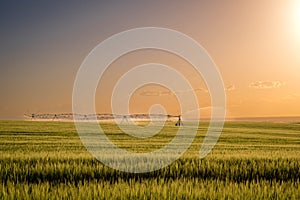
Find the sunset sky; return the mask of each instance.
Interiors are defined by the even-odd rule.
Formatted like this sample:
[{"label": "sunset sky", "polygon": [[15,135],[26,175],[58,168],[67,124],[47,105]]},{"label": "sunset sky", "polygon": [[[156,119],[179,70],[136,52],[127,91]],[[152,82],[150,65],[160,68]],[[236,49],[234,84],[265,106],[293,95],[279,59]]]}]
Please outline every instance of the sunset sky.
[{"label": "sunset sky", "polygon": [[[83,3],[82,1],[1,1],[0,12],[0,25],[1,29],[0,46],[0,119],[23,119],[23,113],[57,113],[72,112],[72,90],[77,71],[84,59],[93,48],[102,41],[113,35],[126,30],[139,27],[164,27],[179,31],[189,36],[201,44],[207,51],[218,67],[223,78],[227,96],[227,116],[232,117],[284,116],[300,116],[300,1],[278,0],[250,0],[240,1],[236,0],[188,1],[140,1],[136,0],[124,1],[91,1]],[[199,75],[195,75],[188,65],[181,59],[165,52],[148,50],[137,51],[117,59],[110,67],[104,79],[100,82],[96,97],[97,112],[110,112],[110,92],[115,82],[127,70],[135,65],[150,62],[164,63],[180,70],[192,83],[200,103],[199,107],[205,115],[210,106],[209,95],[204,84]],[[149,85],[137,90],[133,96],[129,106],[132,112],[146,112],[152,103],[161,103],[166,105],[168,113],[178,114],[178,105],[174,96],[168,89],[158,86]]]}]

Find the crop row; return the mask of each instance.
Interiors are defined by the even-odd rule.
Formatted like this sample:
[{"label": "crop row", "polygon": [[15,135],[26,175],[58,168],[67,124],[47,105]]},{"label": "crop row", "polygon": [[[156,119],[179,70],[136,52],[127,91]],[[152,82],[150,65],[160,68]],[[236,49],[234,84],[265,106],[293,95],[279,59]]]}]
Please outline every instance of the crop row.
[{"label": "crop row", "polygon": [[0,182],[5,183],[9,182],[18,183],[26,182],[29,183],[40,183],[44,182],[57,183],[72,183],[77,184],[86,181],[108,181],[111,183],[117,183],[120,179],[125,181],[132,180],[140,181],[150,179],[176,180],[183,179],[194,179],[227,181],[240,182],[255,181],[257,182],[266,180],[269,181],[299,181],[300,177],[300,161],[297,159],[283,159],[233,159],[192,159],[186,158],[180,159],[172,164],[157,171],[141,174],[124,173],[105,166],[98,161],[90,158],[72,159],[42,159],[16,159],[5,158],[0,161]]}]

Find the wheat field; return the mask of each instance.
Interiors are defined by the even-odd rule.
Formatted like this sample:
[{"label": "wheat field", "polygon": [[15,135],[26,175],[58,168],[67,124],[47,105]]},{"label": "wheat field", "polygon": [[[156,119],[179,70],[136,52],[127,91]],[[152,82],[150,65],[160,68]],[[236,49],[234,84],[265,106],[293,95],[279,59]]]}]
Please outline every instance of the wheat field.
[{"label": "wheat field", "polygon": [[[139,174],[128,173],[109,168],[91,156],[81,142],[73,123],[69,122],[8,121],[0,121],[0,199],[300,199],[300,123],[230,122],[226,122],[222,133],[217,144],[211,153],[203,159],[199,159],[198,154],[208,126],[206,122],[201,123],[194,141],[187,152],[179,159],[170,165],[154,172]],[[172,122],[168,122],[159,134],[143,140],[134,138],[125,134],[114,123],[100,123],[105,131],[109,139],[122,148],[138,152],[147,152],[160,148],[169,142],[174,137],[177,129]]]}]

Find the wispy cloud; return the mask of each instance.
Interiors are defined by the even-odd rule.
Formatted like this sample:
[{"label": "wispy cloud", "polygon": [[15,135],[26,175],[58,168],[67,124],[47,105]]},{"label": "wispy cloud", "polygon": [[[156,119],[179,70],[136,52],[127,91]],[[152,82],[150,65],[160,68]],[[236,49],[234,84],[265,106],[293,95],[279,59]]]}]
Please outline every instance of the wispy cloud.
[{"label": "wispy cloud", "polygon": [[173,94],[169,91],[144,91],[138,94],[141,96],[164,96],[171,95]]},{"label": "wispy cloud", "polygon": [[291,100],[298,99],[300,96],[300,95],[293,93],[291,94],[289,94],[283,97],[283,100]]},{"label": "wispy cloud", "polygon": [[201,92],[208,93],[208,90],[204,88],[199,87],[199,88],[187,90],[177,91],[175,92],[179,93],[194,92]]},{"label": "wispy cloud", "polygon": [[[138,94],[141,96],[163,96],[174,95],[171,91],[167,91],[151,90],[145,90]],[[179,94],[192,92],[197,93],[207,93],[209,92],[206,88],[198,87],[200,88],[185,90],[180,90],[173,92],[175,93],[179,93]],[[226,87],[225,88],[226,91],[231,91],[235,90],[235,85],[232,84]]]},{"label": "wispy cloud", "polygon": [[172,95],[171,91],[160,91],[159,94],[159,96],[165,96]]},{"label": "wispy cloud", "polygon": [[278,88],[284,85],[285,85],[285,83],[280,81],[258,81],[250,83],[249,87],[251,88],[258,89],[267,89]]},{"label": "wispy cloud", "polygon": [[144,91],[138,94],[141,96],[159,96],[159,92],[157,91]]},{"label": "wispy cloud", "polygon": [[226,87],[226,91],[231,91],[235,90],[235,85],[232,84]]},{"label": "wispy cloud", "polygon": [[201,92],[208,93],[208,90],[204,88],[197,88],[193,91],[197,92]]}]

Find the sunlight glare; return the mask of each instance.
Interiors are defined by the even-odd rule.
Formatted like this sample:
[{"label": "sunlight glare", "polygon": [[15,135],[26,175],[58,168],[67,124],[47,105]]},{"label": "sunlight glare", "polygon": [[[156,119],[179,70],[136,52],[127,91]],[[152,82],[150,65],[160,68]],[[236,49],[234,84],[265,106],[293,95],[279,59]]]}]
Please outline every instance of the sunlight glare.
[{"label": "sunlight glare", "polygon": [[300,37],[300,0],[296,0],[298,1],[295,1],[294,8],[293,16],[294,20],[294,25],[297,33]]}]

